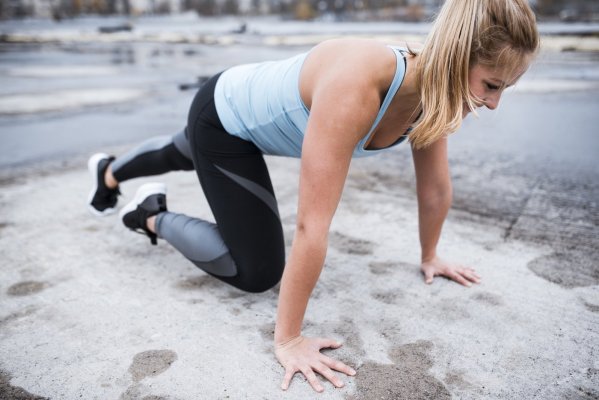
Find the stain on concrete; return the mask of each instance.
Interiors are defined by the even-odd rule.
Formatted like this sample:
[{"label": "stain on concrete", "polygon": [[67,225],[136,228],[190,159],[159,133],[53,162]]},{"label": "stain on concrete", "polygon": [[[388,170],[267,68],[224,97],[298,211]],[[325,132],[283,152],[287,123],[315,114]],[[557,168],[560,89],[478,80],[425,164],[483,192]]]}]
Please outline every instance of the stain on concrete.
[{"label": "stain on concrete", "polygon": [[170,350],[149,350],[136,354],[129,369],[134,381],[137,382],[147,377],[157,376],[167,370],[178,358],[176,353]]},{"label": "stain on concrete", "polygon": [[577,252],[573,251],[566,253],[555,253],[539,257],[528,263],[528,268],[538,276],[548,281],[559,285],[565,288],[570,288],[590,286],[599,284],[599,265],[594,257],[589,257],[583,252]]},{"label": "stain on concrete", "polygon": [[369,270],[372,274],[377,275],[387,275],[393,273],[399,269],[412,270],[420,268],[417,265],[403,262],[391,261],[384,261],[380,262],[372,262],[368,264]]},{"label": "stain on concrete", "polygon": [[84,226],[83,230],[89,232],[96,232],[100,231],[100,228],[98,226],[94,225],[90,225],[85,227]]},{"label": "stain on concrete", "polygon": [[274,341],[275,322],[271,323],[267,323],[260,326],[258,330],[262,339],[262,345],[261,350],[263,354],[272,355],[273,351]]},{"label": "stain on concrete", "polygon": [[388,261],[390,262],[372,262],[368,264],[370,272],[376,275],[386,275],[392,273],[393,270],[398,266],[397,263],[392,262]]},{"label": "stain on concrete", "polygon": [[185,290],[194,290],[209,289],[213,288],[222,287],[222,283],[215,278],[211,276],[207,275],[200,275],[186,278],[178,282],[176,285],[177,288]]},{"label": "stain on concrete", "polygon": [[396,289],[397,290],[381,291],[371,292],[371,297],[383,303],[388,304],[396,304],[399,299],[403,298],[403,293]]},{"label": "stain on concrete", "polygon": [[586,308],[590,311],[595,313],[599,313],[599,305],[592,304],[585,301],[584,304]]},{"label": "stain on concrete", "polygon": [[14,225],[13,223],[7,222],[0,222],[0,231],[1,231],[6,228]]},{"label": "stain on concrete", "polygon": [[[364,347],[364,343],[360,335],[360,330],[352,320],[348,318],[343,318],[332,331],[341,337],[343,344],[341,353],[349,353],[348,355],[353,359],[357,357],[364,357],[365,353]],[[354,365],[358,361],[354,360]]]},{"label": "stain on concrete", "polygon": [[274,322],[272,323],[268,323],[263,325],[259,327],[259,331],[261,335],[261,336],[266,343],[272,343],[274,336],[275,327],[275,323]]},{"label": "stain on concrete", "polygon": [[15,284],[11,286],[7,289],[7,294],[11,296],[25,296],[33,294],[41,291],[50,286],[47,282],[33,281],[24,281]]},{"label": "stain on concrete", "polygon": [[242,298],[248,296],[248,293],[237,289],[229,289],[223,297],[229,299],[235,299]]},{"label": "stain on concrete", "polygon": [[408,400],[431,399],[442,400],[451,399],[451,394],[442,382],[427,371],[434,365],[430,352],[433,346],[432,342],[421,340],[416,342],[403,345],[392,349],[388,354],[394,364],[383,364],[368,362],[359,367],[356,376],[356,394],[346,395],[346,400],[378,399],[397,400]]},{"label": "stain on concrete", "polygon": [[25,181],[23,179],[19,179],[15,176],[5,175],[7,176],[0,176],[0,187],[6,187],[22,183]]},{"label": "stain on concrete", "polygon": [[457,321],[457,320],[470,318],[470,315],[467,309],[462,305],[464,302],[459,299],[453,298],[443,300],[441,304],[436,307],[435,312],[439,314],[439,318],[445,321]]},{"label": "stain on concrete", "polygon": [[579,386],[579,387],[568,389],[567,392],[562,394],[562,400],[595,400],[599,399],[599,391],[595,389],[586,387]]},{"label": "stain on concrete", "polygon": [[460,390],[465,390],[473,388],[473,385],[465,379],[463,373],[453,372],[447,372],[444,379],[444,383],[448,386]]},{"label": "stain on concrete", "polygon": [[38,310],[40,308],[31,306],[12,313],[2,318],[0,318],[0,327],[6,324],[8,324],[20,318],[22,318],[32,314]]},{"label": "stain on concrete", "polygon": [[0,370],[0,399],[15,400],[48,400],[48,398],[32,394],[20,387],[14,386],[10,383],[12,376],[6,371]]},{"label": "stain on concrete", "polygon": [[359,255],[368,255],[373,254],[373,252],[375,245],[374,243],[366,240],[356,238],[342,234],[338,232],[332,231],[329,236],[329,244],[334,248],[341,252],[348,254]]},{"label": "stain on concrete", "polygon": [[129,386],[125,392],[120,395],[119,400],[138,400],[141,396],[140,385],[138,384],[134,384]]},{"label": "stain on concrete", "polygon": [[500,306],[504,304],[504,302],[501,296],[488,292],[482,291],[473,294],[470,298],[479,302],[485,304],[493,306]]}]

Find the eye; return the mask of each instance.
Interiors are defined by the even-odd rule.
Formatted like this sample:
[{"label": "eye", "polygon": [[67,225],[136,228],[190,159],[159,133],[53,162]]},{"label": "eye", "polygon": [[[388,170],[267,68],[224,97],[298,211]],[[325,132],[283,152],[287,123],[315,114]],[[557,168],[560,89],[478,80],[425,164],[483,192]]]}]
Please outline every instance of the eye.
[{"label": "eye", "polygon": [[495,91],[499,89],[500,87],[491,83],[487,82],[485,82],[485,84],[489,90]]}]

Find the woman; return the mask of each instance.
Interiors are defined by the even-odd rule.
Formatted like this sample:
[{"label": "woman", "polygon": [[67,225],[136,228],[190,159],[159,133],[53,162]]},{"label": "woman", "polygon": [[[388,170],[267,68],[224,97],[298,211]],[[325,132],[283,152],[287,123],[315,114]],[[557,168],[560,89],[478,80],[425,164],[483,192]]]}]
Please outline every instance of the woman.
[{"label": "woman", "polygon": [[[478,107],[497,108],[503,89],[515,83],[528,67],[540,43],[533,14],[525,0],[448,0],[444,5],[421,51],[386,46],[371,40],[341,39],[322,43],[310,51],[287,60],[234,67],[212,78],[196,95],[189,114],[187,128],[176,136],[151,139],[118,159],[97,153],[88,163],[95,183],[89,199],[91,212],[104,215],[115,210],[119,181],[176,170],[196,170],[218,225],[167,211],[164,184],[142,185],[132,202],[119,213],[126,227],[147,234],[155,245],[157,237],[163,238],[204,271],[229,284],[249,292],[265,291],[281,281],[275,337],[275,353],[285,372],[282,388],[286,390],[295,372],[301,372],[316,391],[323,391],[316,372],[340,388],[344,384],[333,371],[354,375],[352,368],[319,352],[323,348],[341,346],[332,340],[301,336],[301,327],[308,300],[322,269],[327,247],[328,230],[342,191],[352,157],[375,154],[410,139],[416,172],[423,273],[428,284],[436,276],[444,276],[469,287],[480,279],[474,270],[451,264],[438,257],[436,247],[451,200],[451,184],[448,171],[446,135],[458,129],[464,116]],[[297,226],[291,251],[285,265],[283,234],[276,201],[262,154],[301,157]]]}]

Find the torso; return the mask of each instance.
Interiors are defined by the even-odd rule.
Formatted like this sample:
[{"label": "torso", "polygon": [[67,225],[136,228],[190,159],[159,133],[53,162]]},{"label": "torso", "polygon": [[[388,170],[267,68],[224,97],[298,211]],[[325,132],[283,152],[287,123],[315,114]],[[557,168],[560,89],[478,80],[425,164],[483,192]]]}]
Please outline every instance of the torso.
[{"label": "torso", "polygon": [[[403,83],[395,95],[389,107],[364,148],[371,150],[385,148],[394,144],[408,129],[417,117],[419,112],[419,99],[414,90],[414,57],[406,53],[406,73]],[[337,49],[330,46],[322,51],[318,51],[318,45],[307,58],[300,74],[300,95],[309,110],[312,102],[312,94],[311,87],[318,74],[320,66],[328,64],[330,58],[338,57],[338,54],[334,54]],[[370,41],[369,45],[384,46],[388,51],[377,52],[372,60],[372,73],[379,75],[380,102],[384,99],[395,74],[396,66],[396,57],[393,49],[374,41]],[[358,44],[362,44],[363,40],[355,40]],[[338,51],[342,54],[344,50],[342,46]],[[350,44],[352,39],[346,39]],[[357,46],[357,52],[361,47]]]}]

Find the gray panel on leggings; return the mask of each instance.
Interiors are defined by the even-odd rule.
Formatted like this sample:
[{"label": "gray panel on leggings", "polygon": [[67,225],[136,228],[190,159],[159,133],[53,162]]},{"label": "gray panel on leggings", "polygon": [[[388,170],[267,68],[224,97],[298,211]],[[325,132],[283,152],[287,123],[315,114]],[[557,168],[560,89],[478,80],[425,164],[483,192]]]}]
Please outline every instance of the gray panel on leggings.
[{"label": "gray panel on leggings", "polygon": [[224,169],[214,164],[217,169],[237,183],[244,188],[256,196],[261,200],[274,212],[276,216],[280,219],[279,215],[278,210],[277,202],[274,196],[267,190],[261,186],[254,182]]},{"label": "gray panel on leggings", "polygon": [[206,271],[217,275],[227,277],[237,275],[237,269],[235,263],[229,255],[229,251],[222,238],[216,224],[201,219],[185,216],[187,215],[168,212],[159,213],[156,220],[156,231],[158,236],[166,240],[187,258],[195,264]]},{"label": "gray panel on leggings", "polygon": [[159,137],[154,137],[143,142],[138,146],[130,150],[130,151],[119,157],[112,163],[112,171],[115,172],[124,165],[128,163],[138,156],[142,154],[150,152],[159,150],[167,146],[173,142],[172,136],[157,136]]},{"label": "gray panel on leggings", "polygon": [[178,133],[173,136],[173,142],[175,146],[184,156],[190,160],[192,160],[192,158],[190,146],[185,134],[185,130],[182,130],[182,131]]},{"label": "gray panel on leggings", "polygon": [[207,262],[192,261],[196,266],[205,271],[217,276],[226,277],[232,277],[238,274],[237,273],[235,263],[229,253],[227,253],[214,260]]}]

